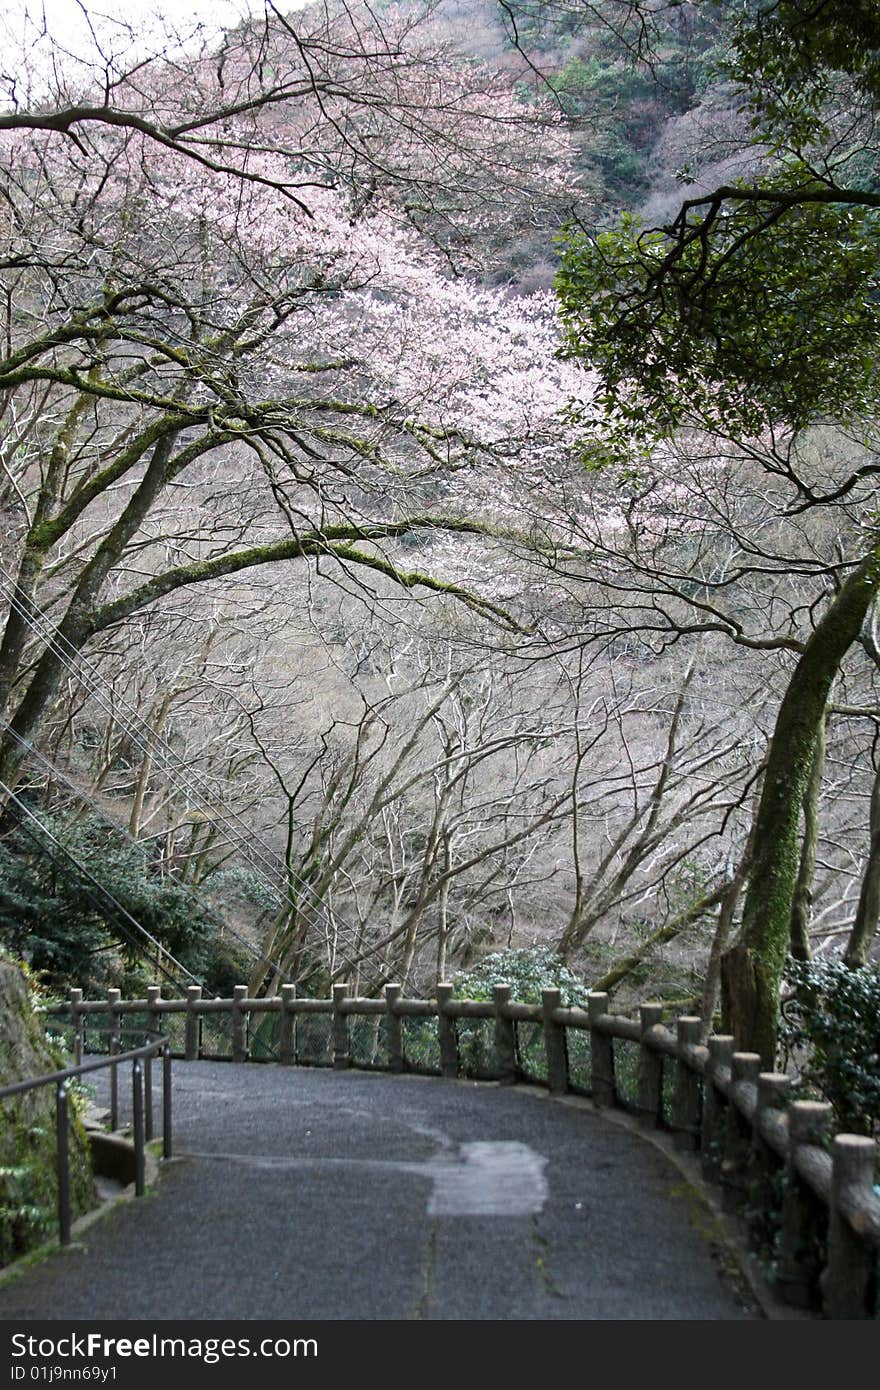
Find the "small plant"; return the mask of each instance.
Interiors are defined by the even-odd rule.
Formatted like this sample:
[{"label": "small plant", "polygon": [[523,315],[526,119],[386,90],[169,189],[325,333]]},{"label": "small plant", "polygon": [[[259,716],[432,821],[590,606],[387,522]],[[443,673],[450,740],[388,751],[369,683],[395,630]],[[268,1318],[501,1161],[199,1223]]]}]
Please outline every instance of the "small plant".
[{"label": "small plant", "polygon": [[[51,1231],[55,1217],[56,1188],[52,1171],[39,1162],[24,1160],[0,1166],[0,1267],[44,1239]],[[46,1131],[32,1126],[27,1132],[16,1132],[12,1146],[14,1153],[23,1154],[29,1149],[45,1147]]]}]

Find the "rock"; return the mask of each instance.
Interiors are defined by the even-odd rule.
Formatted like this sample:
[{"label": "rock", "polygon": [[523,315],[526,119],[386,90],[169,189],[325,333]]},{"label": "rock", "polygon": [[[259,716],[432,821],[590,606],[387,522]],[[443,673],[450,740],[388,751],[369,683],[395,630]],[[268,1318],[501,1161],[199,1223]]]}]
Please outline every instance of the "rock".
[{"label": "rock", "polygon": [[[0,1102],[0,1266],[57,1234],[57,1198],[55,1112],[55,1087],[49,1086]],[[66,1065],[46,1039],[42,1020],[34,1013],[30,989],[22,969],[11,960],[0,958],[0,1087],[55,1071]],[[72,1214],[73,1218],[94,1206],[98,1200],[89,1158],[89,1146],[72,1102],[69,1150]]]}]

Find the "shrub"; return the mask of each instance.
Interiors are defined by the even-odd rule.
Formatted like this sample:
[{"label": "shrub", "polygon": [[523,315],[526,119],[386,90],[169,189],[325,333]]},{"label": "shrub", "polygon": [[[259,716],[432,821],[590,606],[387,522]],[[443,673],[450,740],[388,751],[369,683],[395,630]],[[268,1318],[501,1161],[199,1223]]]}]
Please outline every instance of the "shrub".
[{"label": "shrub", "polygon": [[798,1064],[802,1081],[814,1089],[833,1106],[837,1124],[843,1131],[873,1135],[880,1129],[880,971],[875,965],[852,969],[837,959],[789,963],[785,976],[796,992],[783,1006],[780,1041],[784,1054]]},{"label": "shrub", "polygon": [[586,1007],[587,989],[552,949],[534,947],[526,949],[511,948],[485,956],[474,966],[457,974],[453,980],[457,996],[463,999],[492,1000],[492,986],[499,984],[509,984],[512,989],[512,999],[525,1003],[540,1003],[543,989],[558,988],[562,991],[562,1005]]},{"label": "shrub", "polygon": [[[510,984],[513,1000],[524,1003],[540,1004],[543,989],[556,988],[561,989],[562,1005],[586,1007],[586,988],[552,949],[535,947],[526,949],[511,948],[489,954],[470,968],[458,973],[453,980],[457,996],[462,999],[491,1000],[493,985]],[[465,1074],[483,1076],[492,1075],[495,1061],[491,1021],[461,1020],[458,1027],[460,1061]],[[519,1024],[517,1028],[519,1063],[523,1071],[537,1080],[547,1079],[542,1028],[535,1024]],[[578,1057],[569,1056],[573,1064],[588,1047],[588,1035],[575,1035],[580,1041],[570,1040],[569,1046]]]}]

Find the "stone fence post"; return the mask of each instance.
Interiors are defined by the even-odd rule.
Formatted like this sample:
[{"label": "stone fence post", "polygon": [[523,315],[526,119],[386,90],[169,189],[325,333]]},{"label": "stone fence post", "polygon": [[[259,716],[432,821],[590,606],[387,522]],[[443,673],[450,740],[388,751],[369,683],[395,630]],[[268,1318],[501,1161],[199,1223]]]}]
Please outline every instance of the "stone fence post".
[{"label": "stone fence post", "polygon": [[438,982],[436,986],[436,996],[438,1011],[438,1040],[440,1056],[441,1072],[444,1077],[455,1078],[458,1074],[459,1065],[458,1052],[458,1038],[456,1020],[447,1013],[447,1006],[451,1001],[455,986],[448,982]]},{"label": "stone fence post", "polygon": [[296,997],[296,989],[294,984],[282,984],[281,989],[281,1010],[279,1026],[279,1060],[282,1065],[292,1065],[295,1061],[295,1044],[294,1033],[295,1015],[291,1007]]},{"label": "stone fence post", "polygon": [[493,985],[493,1003],[495,1011],[494,1028],[494,1036],[496,1055],[496,1068],[499,1081],[503,1084],[514,1084],[517,1079],[516,1038],[516,1026],[513,1020],[505,1016],[503,1012],[504,1006],[510,1003],[512,989],[509,984]]},{"label": "stone fence post", "polygon": [[84,1022],[85,1016],[80,1009],[83,993],[82,989],[71,987],[69,991],[69,1001],[72,1027],[73,1031],[73,1049],[76,1066],[82,1065],[84,1046]]},{"label": "stone fence post", "polygon": [[693,1151],[699,1147],[702,1103],[702,1085],[700,1075],[683,1059],[683,1050],[700,1043],[702,1024],[700,1017],[684,1016],[677,1019],[676,1034],[679,1053],[676,1061],[675,1084],[672,1111],[672,1123],[674,1127],[674,1143],[676,1148]]},{"label": "stone fence post", "polygon": [[341,1010],[348,993],[348,986],[342,982],[332,986],[333,1010],[333,1067],[338,1070],[347,1069],[351,1066],[349,1016]]},{"label": "stone fence post", "polygon": [[826,1317],[834,1319],[872,1319],[871,1301],[876,1295],[878,1251],[859,1238],[841,1208],[862,1204],[873,1195],[878,1144],[870,1138],[848,1134],[835,1136],[832,1147],[833,1165],[831,1201],[827,1244],[828,1263],[822,1277],[823,1307]]},{"label": "stone fence post", "polygon": [[544,989],[542,993],[542,1004],[544,1039],[548,1084],[551,1094],[566,1094],[568,1087],[568,1072],[565,1028],[553,1020],[552,1015],[554,1010],[561,1006],[561,991],[557,989]]},{"label": "stone fence post", "polygon": [[641,1037],[638,1067],[638,1106],[642,1124],[655,1129],[663,1124],[663,1091],[664,1059],[663,1054],[647,1045],[646,1035],[652,1028],[662,1023],[663,1005],[659,1003],[644,1003],[639,1008]]},{"label": "stone fence post", "polygon": [[187,987],[187,1011],[185,1017],[185,1060],[190,1061],[198,1060],[200,1053],[200,1044],[201,1020],[200,1016],[195,1010],[195,1005],[200,1001],[202,993],[202,986],[194,985]]},{"label": "stone fence post", "polygon": [[808,1146],[823,1147],[831,1121],[832,1111],[830,1104],[810,1101],[795,1101],[787,1107],[788,1131],[788,1149],[777,1277],[777,1286],[783,1299],[794,1307],[809,1308],[814,1304],[814,1293],[820,1273],[818,1253],[825,1213],[824,1204],[816,1197],[796,1167],[798,1150]]},{"label": "stone fence post", "polygon": [[394,1007],[402,992],[402,986],[396,983],[384,985],[384,995],[387,1013],[387,1041],[390,1071],[396,1073],[402,1072],[404,1068],[402,1033],[402,1022],[400,1017],[394,1013]]},{"label": "stone fence post", "polygon": [[600,1017],[607,1012],[608,993],[592,992],[588,994],[588,1012],[590,1020],[591,1060],[591,1085],[593,1101],[596,1106],[602,1108],[611,1108],[617,1103],[613,1038],[598,1029],[597,1024]]},{"label": "stone fence post", "polygon": [[248,1053],[247,1012],[244,1007],[244,1001],[247,997],[248,992],[247,985],[239,984],[234,987],[233,993],[232,1016],[232,1062],[244,1063],[247,1059]]},{"label": "stone fence post", "polygon": [[[727,1109],[724,1155],[721,1167],[722,1207],[728,1214],[739,1213],[747,1204],[752,1148],[752,1125],[733,1100],[731,1095]],[[752,1084],[756,1086],[761,1065],[759,1053],[733,1052],[731,1059],[731,1089],[742,1084]]]}]

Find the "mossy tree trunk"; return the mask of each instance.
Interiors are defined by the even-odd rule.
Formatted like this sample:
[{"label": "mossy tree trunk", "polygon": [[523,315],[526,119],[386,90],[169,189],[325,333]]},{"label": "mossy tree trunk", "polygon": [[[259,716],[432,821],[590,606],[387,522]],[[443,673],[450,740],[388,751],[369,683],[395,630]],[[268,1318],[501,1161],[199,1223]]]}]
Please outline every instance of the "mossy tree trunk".
[{"label": "mossy tree trunk", "polygon": [[800,859],[798,834],[801,808],[815,758],[817,736],[824,719],[829,692],[845,654],[856,639],[880,585],[880,552],[871,552],[851,574],[813,632],[799,660],[780,707],[769,750],[766,773],[754,825],[755,851],[744,908],[742,938],[722,959],[722,981],[725,1027],[735,1035],[737,1048],[759,1053],[766,1068],[775,1066],[780,982],[789,942],[789,933]]},{"label": "mossy tree trunk", "polygon": [[819,836],[819,804],[826,757],[826,719],[823,715],[817,730],[812,762],[803,799],[803,833],[797,879],[794,892],[789,933],[791,954],[795,959],[806,961],[812,957],[809,936],[812,902],[812,887]]},{"label": "mossy tree trunk", "polygon": [[880,770],[877,771],[873,785],[870,806],[870,840],[868,857],[863,876],[856,916],[844,956],[845,963],[852,968],[859,968],[867,963],[868,951],[876,931],[880,912]]}]

